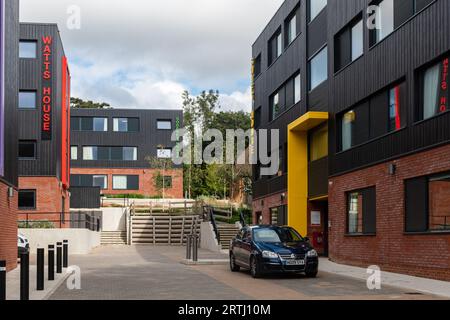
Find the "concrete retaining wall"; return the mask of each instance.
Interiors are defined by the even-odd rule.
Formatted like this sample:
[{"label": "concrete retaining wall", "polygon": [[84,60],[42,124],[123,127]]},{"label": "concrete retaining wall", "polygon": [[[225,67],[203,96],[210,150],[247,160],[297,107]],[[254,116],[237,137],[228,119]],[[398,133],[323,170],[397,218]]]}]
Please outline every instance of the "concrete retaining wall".
[{"label": "concrete retaining wall", "polygon": [[215,235],[214,230],[210,222],[202,222],[201,225],[201,243],[200,245],[202,249],[207,249],[214,252],[221,252],[221,247],[218,242]]},{"label": "concrete retaining wall", "polygon": [[122,208],[102,208],[103,213],[102,218],[102,231],[108,232],[119,231],[126,231],[126,210],[128,209]]},{"label": "concrete retaining wall", "polygon": [[30,241],[30,249],[32,254],[36,253],[36,248],[45,248],[47,251],[48,245],[52,244],[56,245],[56,243],[65,240],[69,240],[69,254],[89,254],[93,248],[100,246],[100,233],[87,230],[88,229],[19,229],[19,233],[25,236]]}]

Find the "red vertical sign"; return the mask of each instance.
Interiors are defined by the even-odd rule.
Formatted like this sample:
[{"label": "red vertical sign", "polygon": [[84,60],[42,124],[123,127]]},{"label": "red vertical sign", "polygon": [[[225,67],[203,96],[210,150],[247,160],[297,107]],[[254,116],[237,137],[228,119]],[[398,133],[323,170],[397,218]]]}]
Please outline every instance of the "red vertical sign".
[{"label": "red vertical sign", "polygon": [[42,39],[43,43],[42,50],[43,63],[42,80],[42,119],[42,140],[52,140],[52,74],[52,36],[44,36]]}]

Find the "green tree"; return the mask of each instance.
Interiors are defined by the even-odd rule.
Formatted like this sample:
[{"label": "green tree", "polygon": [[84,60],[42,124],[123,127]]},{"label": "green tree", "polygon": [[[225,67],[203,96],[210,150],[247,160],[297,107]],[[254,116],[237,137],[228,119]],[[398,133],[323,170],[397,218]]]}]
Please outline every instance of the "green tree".
[{"label": "green tree", "polygon": [[70,100],[71,106],[71,108],[84,109],[105,109],[110,108],[110,104],[104,102],[100,103],[94,102],[90,100],[86,101],[83,100],[79,98],[72,97]]},{"label": "green tree", "polygon": [[[250,114],[242,111],[236,112],[232,112],[220,111],[221,107],[219,103],[220,97],[219,92],[211,90],[203,92],[198,97],[193,97],[187,91],[183,93],[184,124],[191,138],[191,159],[194,159],[194,151],[193,140],[194,134],[202,135],[209,129],[218,129],[226,138],[226,130],[230,129],[234,130],[241,129],[245,131],[251,128],[251,121]],[[233,196],[236,187],[241,184],[242,179],[251,176],[251,166],[239,165],[209,165],[203,164],[201,165],[189,164],[184,166],[185,179],[184,179],[186,192],[191,199],[200,196],[212,196],[224,198]],[[248,178],[243,184],[248,190]],[[207,143],[205,143],[202,150],[206,147]],[[224,151],[226,141],[224,141]]]},{"label": "green tree", "polygon": [[[148,156],[146,159],[149,163],[151,169],[155,169],[153,176],[154,186],[157,191],[162,198],[165,199],[166,183],[167,181],[165,180],[167,175],[167,171],[173,169],[173,163],[171,158],[161,158]],[[164,146],[159,145],[157,149],[164,149]]]}]

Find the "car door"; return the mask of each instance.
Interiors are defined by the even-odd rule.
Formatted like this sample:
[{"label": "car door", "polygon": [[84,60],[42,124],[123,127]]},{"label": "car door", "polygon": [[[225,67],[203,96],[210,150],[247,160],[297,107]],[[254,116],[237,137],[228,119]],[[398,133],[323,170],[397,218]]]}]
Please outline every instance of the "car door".
[{"label": "car door", "polygon": [[233,248],[233,253],[235,257],[235,258],[239,265],[242,265],[242,242],[245,232],[245,228],[238,233],[238,234],[235,240]]},{"label": "car door", "polygon": [[250,264],[250,258],[252,250],[252,231],[249,229],[247,229],[244,234],[242,241],[241,247],[242,257],[242,262],[245,266],[249,266]]}]

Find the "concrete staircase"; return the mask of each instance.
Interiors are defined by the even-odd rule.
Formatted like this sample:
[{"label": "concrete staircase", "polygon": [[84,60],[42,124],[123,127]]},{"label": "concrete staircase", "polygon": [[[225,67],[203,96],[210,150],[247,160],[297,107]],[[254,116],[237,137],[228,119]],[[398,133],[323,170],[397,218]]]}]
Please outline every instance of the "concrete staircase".
[{"label": "concrete staircase", "polygon": [[230,246],[230,241],[238,234],[239,230],[239,228],[232,224],[218,224],[217,228],[220,236],[220,244],[223,250],[229,250]]},{"label": "concrete staircase", "polygon": [[200,217],[196,215],[184,216],[158,215],[142,214],[136,214],[131,217],[131,244],[144,245],[183,245],[186,241],[185,236],[194,232],[200,235],[200,231],[201,221]]},{"label": "concrete staircase", "polygon": [[126,232],[124,231],[115,231],[107,232],[103,231],[102,233],[101,231],[101,245],[126,245]]}]

